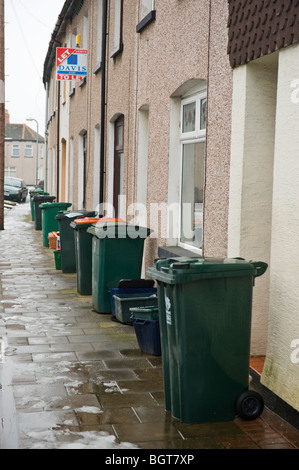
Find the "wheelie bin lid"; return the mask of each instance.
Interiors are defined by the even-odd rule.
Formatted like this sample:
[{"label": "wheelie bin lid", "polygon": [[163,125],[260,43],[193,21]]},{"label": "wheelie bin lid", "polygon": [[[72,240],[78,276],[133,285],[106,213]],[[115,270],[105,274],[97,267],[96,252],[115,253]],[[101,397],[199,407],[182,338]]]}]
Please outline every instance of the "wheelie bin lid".
[{"label": "wheelie bin lid", "polygon": [[85,217],[89,216],[90,217],[94,217],[96,214],[96,212],[94,211],[78,210],[80,211],[59,211],[56,217],[57,220],[62,219],[67,219],[65,218],[73,219],[81,217]]},{"label": "wheelie bin lid", "polygon": [[55,208],[66,208],[71,206],[72,204],[73,203],[56,202],[46,202],[39,205],[41,206],[38,206],[42,209]]},{"label": "wheelie bin lid", "polygon": [[56,196],[51,196],[47,194],[43,194],[37,193],[39,194],[33,195],[33,201],[44,201],[42,200],[49,201],[54,201],[56,198]]},{"label": "wheelie bin lid", "polygon": [[70,225],[72,228],[76,230],[85,229],[92,225],[93,224],[97,223],[100,219],[95,217],[81,217],[83,218],[78,218],[72,221]]},{"label": "wheelie bin lid", "polygon": [[110,238],[146,238],[153,231],[148,228],[135,225],[128,224],[124,221],[120,219],[108,218],[101,218],[97,223],[90,226],[87,230],[87,232],[95,236],[99,239]]},{"label": "wheelie bin lid", "polygon": [[178,257],[176,258],[161,258],[156,260],[154,267],[148,268],[147,275],[152,278],[167,284],[179,284],[204,279],[231,277],[239,277],[244,276],[257,277],[263,275],[269,265],[263,262],[247,261],[240,258],[198,258]]}]

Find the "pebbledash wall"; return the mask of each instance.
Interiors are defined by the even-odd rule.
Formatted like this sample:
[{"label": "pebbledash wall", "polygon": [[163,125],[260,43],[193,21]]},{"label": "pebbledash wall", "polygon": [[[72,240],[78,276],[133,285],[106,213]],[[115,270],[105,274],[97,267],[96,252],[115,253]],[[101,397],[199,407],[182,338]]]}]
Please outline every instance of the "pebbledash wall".
[{"label": "pebbledash wall", "polygon": [[[100,182],[103,175],[103,192],[108,216],[112,214],[117,174],[121,174],[119,215],[129,221],[146,223],[154,229],[154,237],[146,240],[143,274],[147,266],[151,266],[161,247],[170,254],[179,249],[188,255],[212,257],[241,257],[270,263],[267,273],[255,281],[251,347],[252,355],[267,355],[261,382],[298,411],[299,345],[297,275],[298,215],[297,179],[298,165],[296,161],[299,115],[298,51],[296,18],[297,0],[289,0],[290,7],[281,8],[276,0],[264,0],[259,3],[242,0],[183,0],[154,0],[107,0],[107,43],[105,76],[101,55],[102,7],[104,0],[67,0],[64,5],[52,35],[44,68],[44,80],[48,96],[47,128],[48,192],[73,203],[73,209],[96,209],[100,199]],[[60,83],[60,91],[55,80],[55,47],[60,46],[75,46],[76,34],[81,34],[81,48],[88,48],[88,78],[82,83]],[[195,169],[192,162],[184,169],[197,195],[193,202],[198,208],[196,216],[200,236],[197,244],[183,240],[178,232],[180,221],[180,202],[182,197],[195,198],[182,184],[183,149],[188,143],[201,163]],[[181,110],[203,110],[207,96],[206,125],[190,131],[190,123],[183,123]],[[200,174],[198,187],[194,188],[193,174]],[[116,153],[121,161],[117,173],[115,160]],[[118,131],[122,137],[121,145],[116,146]],[[261,42],[261,31],[271,38]],[[106,85],[104,99],[102,92],[103,77]],[[106,105],[102,114],[102,98]],[[105,165],[101,167],[102,155]]]},{"label": "pebbledash wall", "polygon": [[299,189],[297,184],[299,169],[298,153],[299,143],[298,131],[299,121],[299,48],[298,23],[299,1],[283,2],[265,0],[257,6],[253,1],[229,0],[229,43],[228,50],[233,71],[233,94],[228,241],[228,254],[259,258],[269,263],[268,274],[259,280],[261,287],[255,298],[255,311],[259,312],[260,318],[254,317],[261,329],[256,331],[254,341],[260,342],[268,327],[268,340],[265,344],[266,360],[261,379],[262,383],[295,409],[299,411],[299,301],[298,284],[299,278],[296,267],[298,263],[299,225]]},{"label": "pebbledash wall", "polygon": [[[232,73],[226,51],[228,5],[220,0],[210,2],[194,0],[164,2],[160,0],[136,0],[128,2],[108,0],[108,26],[106,62],[105,129],[105,163],[104,196],[109,210],[113,206],[115,121],[124,116],[124,154],[122,164],[122,198],[120,206],[121,215],[127,219],[140,220],[132,203],[145,205],[147,212],[146,222],[155,230],[155,236],[146,242],[145,266],[152,265],[160,246],[179,245],[178,227],[180,220],[182,130],[181,119],[182,99],[191,100],[201,92],[208,96],[207,124],[200,137],[202,161],[200,191],[204,193],[204,209],[200,216],[204,218],[203,241],[197,248],[186,246],[196,255],[225,256],[227,248],[227,220],[228,210]],[[48,190],[73,203],[73,208],[82,208],[82,138],[87,134],[87,144],[85,192],[85,205],[94,208],[99,200],[100,166],[99,160],[101,129],[101,92],[102,66],[98,59],[100,10],[103,0],[66,1],[52,36],[44,68],[44,83],[48,90]],[[55,47],[60,46],[75,46],[76,33],[81,35],[81,48],[88,47],[88,77],[85,83],[60,84],[59,99],[55,77]],[[119,48],[115,44],[115,13],[121,5],[122,24]],[[171,222],[168,206],[175,207],[176,225]],[[62,154],[62,141],[64,141],[66,159]],[[143,16],[143,8],[149,7],[149,13]]]}]

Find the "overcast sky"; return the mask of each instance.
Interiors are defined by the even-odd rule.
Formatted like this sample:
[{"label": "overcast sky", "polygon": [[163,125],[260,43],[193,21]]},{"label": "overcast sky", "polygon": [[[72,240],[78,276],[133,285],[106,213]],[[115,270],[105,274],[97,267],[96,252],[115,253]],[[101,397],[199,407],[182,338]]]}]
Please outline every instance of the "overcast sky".
[{"label": "overcast sky", "polygon": [[25,118],[35,118],[39,124],[39,134],[44,136],[45,126],[45,106],[46,98],[44,86],[42,80],[44,63],[52,33],[65,0],[5,0],[5,92],[6,108],[10,115],[10,122],[20,124],[25,123],[36,131],[36,122],[27,122]]}]

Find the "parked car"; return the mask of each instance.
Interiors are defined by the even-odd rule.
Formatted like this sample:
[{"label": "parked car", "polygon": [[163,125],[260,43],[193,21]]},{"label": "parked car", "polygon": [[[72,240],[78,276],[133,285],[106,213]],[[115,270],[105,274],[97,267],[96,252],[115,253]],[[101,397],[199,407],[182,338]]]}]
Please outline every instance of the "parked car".
[{"label": "parked car", "polygon": [[28,189],[24,181],[24,180],[18,178],[12,177],[5,177],[4,184],[4,199],[11,200],[18,202],[25,202],[28,194]]}]

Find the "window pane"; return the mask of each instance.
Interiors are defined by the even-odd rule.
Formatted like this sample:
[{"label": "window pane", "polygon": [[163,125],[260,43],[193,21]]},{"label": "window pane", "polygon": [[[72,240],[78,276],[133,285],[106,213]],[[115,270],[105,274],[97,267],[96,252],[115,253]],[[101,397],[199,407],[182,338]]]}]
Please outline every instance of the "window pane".
[{"label": "window pane", "polygon": [[19,145],[13,145],[12,152],[12,156],[17,157],[19,156]]},{"label": "window pane", "polygon": [[141,0],[141,19],[143,18],[154,8],[153,3],[154,3],[153,0]]},{"label": "window pane", "polygon": [[182,178],[181,214],[181,242],[189,244],[201,249],[202,244],[203,203],[204,169],[205,141],[198,143],[189,143],[183,145]]},{"label": "window pane", "polygon": [[88,49],[88,17],[88,13],[85,13],[83,20],[83,49],[86,50]]},{"label": "window pane", "polygon": [[183,106],[183,128],[182,132],[184,133],[191,132],[195,131],[196,110],[196,102],[194,101]]},{"label": "window pane", "polygon": [[124,156],[123,152],[122,152],[118,154],[119,162],[119,176],[120,180],[119,185],[119,193],[120,195],[123,194],[123,175],[124,171],[123,164]]},{"label": "window pane", "polygon": [[206,129],[206,110],[207,100],[208,99],[204,98],[200,100],[200,129]]},{"label": "window pane", "polygon": [[123,146],[123,129],[124,131],[123,125],[118,125],[116,129],[117,129],[116,144],[118,146],[124,147]]},{"label": "window pane", "polygon": [[115,10],[114,27],[114,48],[118,48],[120,46],[121,38],[121,0],[115,0],[114,3]]},{"label": "window pane", "polygon": [[103,12],[103,0],[98,0],[98,11],[97,30],[97,64],[99,64],[101,63],[102,55],[102,32]]},{"label": "window pane", "polygon": [[14,167],[5,167],[5,178],[8,177],[16,177],[16,168]]},{"label": "window pane", "polygon": [[32,150],[32,146],[30,145],[26,145],[25,150],[25,157],[32,157],[33,153]]}]

